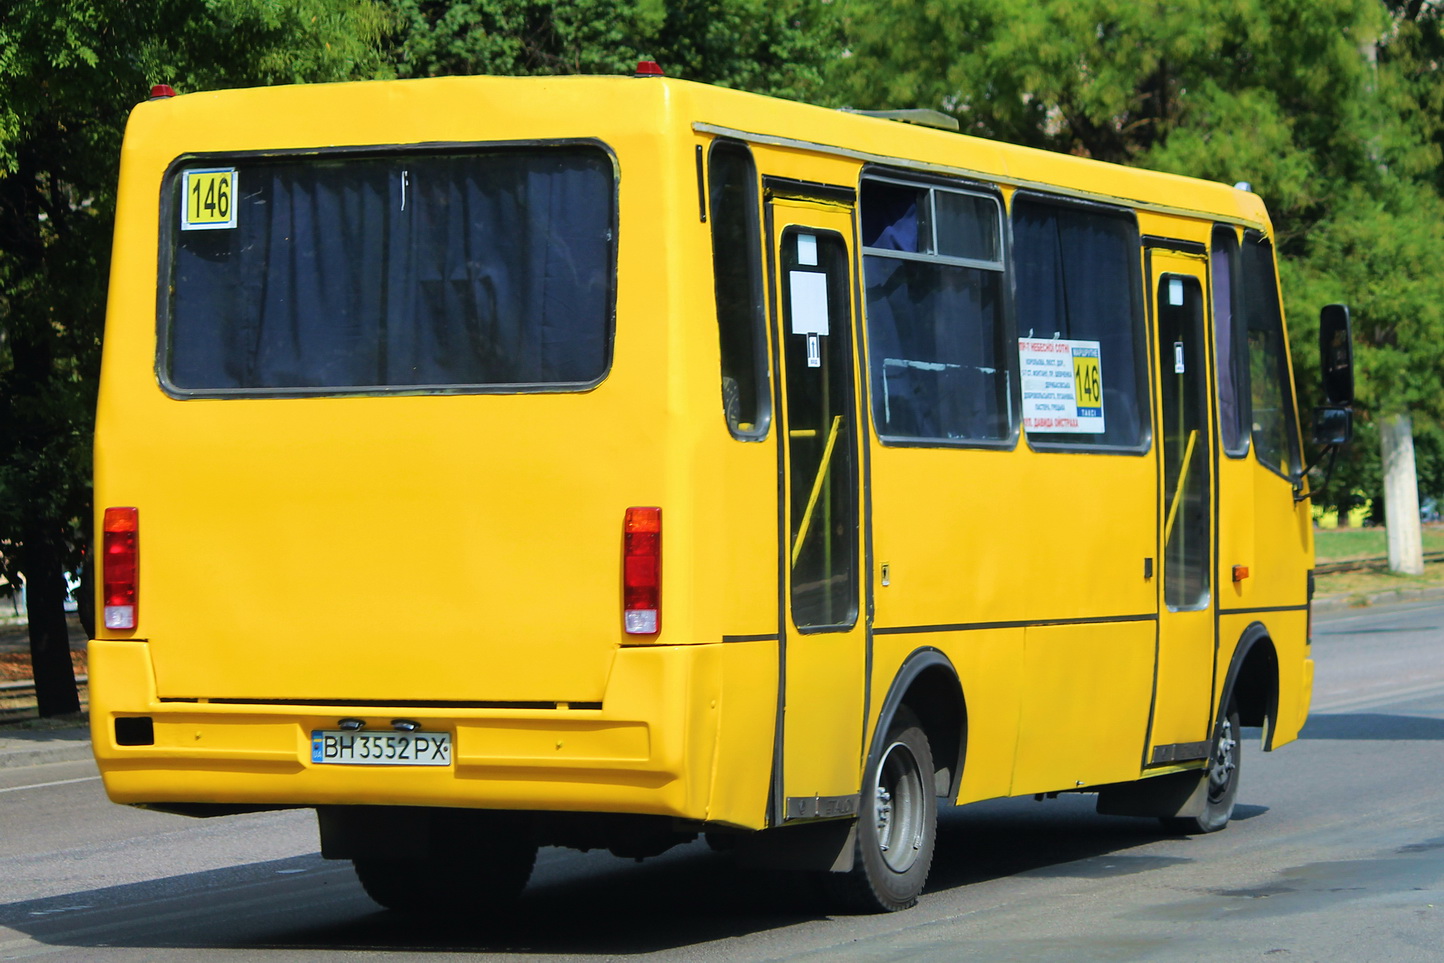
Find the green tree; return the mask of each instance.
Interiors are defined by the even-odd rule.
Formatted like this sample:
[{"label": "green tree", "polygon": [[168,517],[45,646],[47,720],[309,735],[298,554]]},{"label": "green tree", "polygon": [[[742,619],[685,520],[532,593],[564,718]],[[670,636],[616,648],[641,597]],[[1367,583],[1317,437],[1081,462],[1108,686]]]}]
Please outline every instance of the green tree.
[{"label": "green tree", "polygon": [[[1264,197],[1275,219],[1302,407],[1317,399],[1317,311],[1325,302],[1344,301],[1353,307],[1359,372],[1359,413],[1367,436],[1380,440],[1384,461],[1395,465],[1393,438],[1409,447],[1408,421],[1415,415],[1437,423],[1444,398],[1444,314],[1436,265],[1444,262],[1439,192],[1444,185],[1444,41],[1441,4],[1431,0],[1080,0],[846,0],[845,25],[850,51],[834,81],[860,106],[928,106],[952,112],[965,132],[1127,164],[1135,164],[1230,183],[1246,180]],[[1380,486],[1399,479],[1380,471],[1381,451],[1354,449],[1346,459],[1346,476]],[[1348,485],[1326,497],[1349,499]]]},{"label": "green tree", "polygon": [[78,709],[62,603],[64,569],[77,571],[90,529],[90,443],[120,145],[126,115],[156,82],[186,90],[368,76],[384,69],[378,46],[387,22],[384,10],[368,0],[163,0],[153,3],[114,3],[107,0],[17,0],[0,7],[0,213],[0,551],[6,571],[26,575],[31,645],[40,710],[48,716]]},{"label": "green tree", "polygon": [[[1304,397],[1316,397],[1316,316],[1317,305],[1337,300],[1352,305],[1356,354],[1357,407],[1368,430],[1350,454],[1349,469],[1324,497],[1331,503],[1352,502],[1351,492],[1361,490],[1389,510],[1391,566],[1417,569],[1423,564],[1417,529],[1417,478],[1392,476],[1386,469],[1396,463],[1395,445],[1406,447],[1409,461],[1413,461],[1413,431],[1399,434],[1416,420],[1437,424],[1444,414],[1444,277],[1435,267],[1444,261],[1444,239],[1437,226],[1444,221],[1444,202],[1430,184],[1384,179],[1367,190],[1356,188],[1343,195],[1331,216],[1315,227],[1305,252],[1288,265],[1286,295],[1291,304],[1297,375]],[[1364,447],[1366,440],[1378,442],[1378,448]],[[1408,544],[1395,544],[1398,537],[1408,538]]]},{"label": "green tree", "polygon": [[1347,178],[1371,166],[1360,93],[1368,76],[1359,46],[1383,30],[1384,12],[1376,0],[1239,0],[1224,5],[1206,0],[942,0],[922,5],[902,0],[848,0],[845,10],[850,53],[836,81],[858,107],[930,106],[956,115],[964,132],[1114,162],[1174,171],[1226,182],[1248,181],[1268,199],[1284,240],[1294,240],[1325,212],[1336,172]]},{"label": "green tree", "polygon": [[631,3],[599,0],[390,0],[397,27],[391,52],[398,76],[411,77],[468,74],[627,74],[643,59],[657,60],[669,75],[819,103],[832,102],[823,80],[826,65],[838,56],[842,45],[836,6],[828,0],[641,0]]}]

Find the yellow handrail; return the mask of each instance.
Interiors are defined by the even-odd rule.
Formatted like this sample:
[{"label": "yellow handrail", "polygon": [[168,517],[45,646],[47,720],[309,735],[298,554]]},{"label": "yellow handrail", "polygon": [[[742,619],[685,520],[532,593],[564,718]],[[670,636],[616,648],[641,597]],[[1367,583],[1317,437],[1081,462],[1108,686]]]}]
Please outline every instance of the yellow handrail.
[{"label": "yellow handrail", "polygon": [[1191,456],[1195,446],[1199,430],[1195,429],[1190,431],[1189,437],[1187,442],[1179,475],[1165,524],[1164,543],[1166,547],[1170,543],[1171,532],[1177,514],[1181,497],[1191,465]]},{"label": "yellow handrail", "polygon": [[842,421],[842,415],[834,416],[824,450],[791,554],[791,567],[795,567],[808,534],[813,515],[824,484]]}]

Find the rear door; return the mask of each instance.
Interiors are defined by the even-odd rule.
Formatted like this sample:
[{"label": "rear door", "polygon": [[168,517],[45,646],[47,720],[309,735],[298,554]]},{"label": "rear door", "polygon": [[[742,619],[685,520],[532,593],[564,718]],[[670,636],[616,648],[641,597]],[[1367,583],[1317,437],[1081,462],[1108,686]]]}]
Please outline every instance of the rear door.
[{"label": "rear door", "polygon": [[767,207],[771,250],[774,339],[779,348],[780,504],[780,583],[783,595],[783,701],[778,772],[780,816],[784,820],[855,814],[861,769],[865,687],[865,618],[858,384],[853,337],[856,296],[852,192],[769,181]]}]

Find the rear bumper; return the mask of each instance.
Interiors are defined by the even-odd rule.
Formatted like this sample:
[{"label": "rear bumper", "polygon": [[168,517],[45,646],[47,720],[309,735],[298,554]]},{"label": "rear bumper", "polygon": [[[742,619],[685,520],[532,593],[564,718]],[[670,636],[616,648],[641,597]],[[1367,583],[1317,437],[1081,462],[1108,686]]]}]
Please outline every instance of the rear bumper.
[{"label": "rear bumper", "polygon": [[[772,642],[623,649],[617,652],[602,708],[496,709],[406,706],[311,706],[159,701],[148,647],[144,641],[91,641],[89,661],[92,739],[106,790],[115,802],[142,804],[202,803],[241,806],[397,805],[650,814],[762,828],[772,743],[776,656]],[[344,716],[364,719],[369,730],[389,731],[392,718],[414,719],[426,730],[453,734],[452,765],[444,767],[326,765],[311,762],[311,731],[334,728]],[[149,716],[153,744],[119,745],[116,719]]]}]

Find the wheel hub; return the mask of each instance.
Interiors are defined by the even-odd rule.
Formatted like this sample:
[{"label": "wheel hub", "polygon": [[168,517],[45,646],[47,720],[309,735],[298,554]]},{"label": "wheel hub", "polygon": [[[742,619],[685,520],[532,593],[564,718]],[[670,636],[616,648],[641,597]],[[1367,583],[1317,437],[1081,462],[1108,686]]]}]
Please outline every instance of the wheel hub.
[{"label": "wheel hub", "polygon": [[874,810],[878,849],[888,867],[896,873],[906,872],[917,859],[922,846],[925,821],[923,806],[932,802],[924,791],[917,760],[905,744],[895,743],[887,749],[878,768],[874,792]]},{"label": "wheel hub", "polygon": [[1209,774],[1211,795],[1216,797],[1226,789],[1236,768],[1234,751],[1238,741],[1234,738],[1231,722],[1226,718],[1221,724],[1219,736],[1216,742]]},{"label": "wheel hub", "polygon": [[891,843],[892,795],[883,785],[878,785],[876,790],[877,800],[876,808],[878,836],[880,843],[880,850],[885,853],[889,851]]}]

